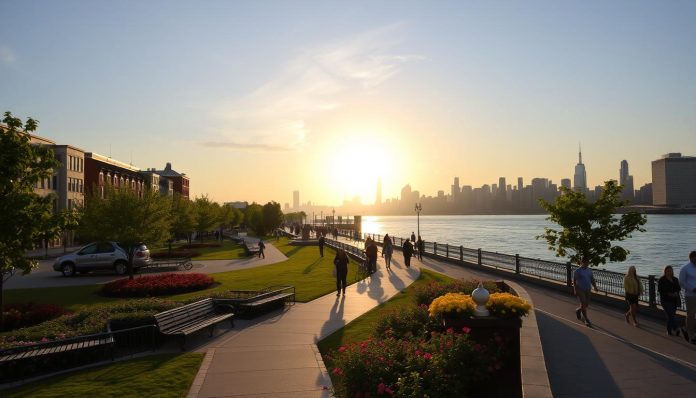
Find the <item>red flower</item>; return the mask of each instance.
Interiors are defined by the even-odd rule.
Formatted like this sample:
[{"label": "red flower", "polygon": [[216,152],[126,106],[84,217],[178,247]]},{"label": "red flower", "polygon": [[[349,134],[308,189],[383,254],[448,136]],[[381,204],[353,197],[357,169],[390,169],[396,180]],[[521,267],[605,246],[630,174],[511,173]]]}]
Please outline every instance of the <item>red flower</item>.
[{"label": "red flower", "polygon": [[471,330],[471,328],[465,326],[465,327],[462,328],[462,332],[466,334],[469,334]]},{"label": "red flower", "polygon": [[341,353],[343,353],[346,349],[346,347],[344,346],[340,346],[342,347],[339,347],[338,351]]}]

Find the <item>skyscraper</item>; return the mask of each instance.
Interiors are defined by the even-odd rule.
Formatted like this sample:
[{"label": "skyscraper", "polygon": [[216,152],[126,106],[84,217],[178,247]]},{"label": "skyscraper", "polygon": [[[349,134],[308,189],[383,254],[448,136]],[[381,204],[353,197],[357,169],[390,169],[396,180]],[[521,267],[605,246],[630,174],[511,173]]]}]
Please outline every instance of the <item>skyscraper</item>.
[{"label": "skyscraper", "polygon": [[461,191],[459,183],[459,177],[456,177],[455,176],[453,185],[451,187],[451,195],[453,199],[457,198],[459,195]]},{"label": "skyscraper", "polygon": [[300,206],[300,194],[298,190],[294,191],[293,192],[293,207],[294,209],[298,209]]},{"label": "skyscraper", "polygon": [[517,187],[520,192],[523,188],[524,187],[523,182],[523,177],[518,177],[517,186]]},{"label": "skyscraper", "polygon": [[622,195],[622,199],[634,200],[634,191],[633,176],[629,175],[628,163],[625,159],[621,161],[619,183],[623,186]]},{"label": "skyscraper", "polygon": [[696,205],[696,186],[693,185],[696,180],[696,157],[681,156],[681,153],[669,153],[652,162],[652,188],[653,204],[659,206],[672,206],[677,207],[692,206]]},{"label": "skyscraper", "polygon": [[586,192],[587,188],[587,179],[585,167],[582,161],[582,155],[581,148],[579,148],[579,159],[578,163],[575,167],[574,180],[574,189],[582,192]]},{"label": "skyscraper", "polygon": [[375,204],[378,205],[380,205],[382,201],[382,184],[381,177],[379,177],[377,183],[376,196],[376,200]]}]

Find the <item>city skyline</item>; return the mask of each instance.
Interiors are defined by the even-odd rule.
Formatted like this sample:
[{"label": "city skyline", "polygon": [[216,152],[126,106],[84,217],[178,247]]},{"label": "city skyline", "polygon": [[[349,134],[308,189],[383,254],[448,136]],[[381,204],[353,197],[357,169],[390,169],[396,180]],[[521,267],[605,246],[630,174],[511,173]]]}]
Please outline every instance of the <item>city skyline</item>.
[{"label": "city skyline", "polygon": [[206,195],[217,201],[292,202],[287,193],[297,190],[314,202],[335,205],[358,196],[363,203],[374,203],[376,182],[381,178],[381,197],[395,198],[407,181],[430,195],[450,185],[453,175],[475,187],[491,183],[504,175],[510,181],[544,176],[558,183],[573,176],[579,141],[589,187],[617,177],[617,161],[628,160],[635,188],[651,180],[651,162],[668,152],[696,155],[696,24],[696,3],[585,2],[581,3],[511,2],[490,3],[385,1],[267,2],[263,4],[211,1],[200,4],[176,1],[124,2],[49,2],[8,0],[0,4],[3,15],[13,15],[0,28],[0,105],[20,118],[34,117],[41,122],[36,134],[144,168],[173,162],[191,178],[191,197]]}]

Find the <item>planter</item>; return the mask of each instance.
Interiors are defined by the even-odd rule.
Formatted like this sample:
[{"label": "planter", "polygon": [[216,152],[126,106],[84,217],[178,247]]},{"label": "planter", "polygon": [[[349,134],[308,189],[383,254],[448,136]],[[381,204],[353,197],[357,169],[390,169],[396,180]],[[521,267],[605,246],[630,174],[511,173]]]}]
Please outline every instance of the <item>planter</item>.
[{"label": "planter", "polygon": [[451,328],[458,333],[462,333],[463,328],[470,328],[469,335],[473,341],[484,344],[499,336],[505,346],[504,365],[497,377],[500,382],[491,387],[496,391],[488,391],[487,395],[511,397],[522,397],[521,382],[520,345],[520,329],[523,321],[518,318],[500,318],[491,316],[464,319],[446,318],[442,322],[445,328]]}]

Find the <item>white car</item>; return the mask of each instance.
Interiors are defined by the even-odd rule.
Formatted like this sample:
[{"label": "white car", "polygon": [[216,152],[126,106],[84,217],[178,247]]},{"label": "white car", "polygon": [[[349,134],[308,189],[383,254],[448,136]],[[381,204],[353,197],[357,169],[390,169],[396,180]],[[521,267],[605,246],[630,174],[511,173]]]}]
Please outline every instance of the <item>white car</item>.
[{"label": "white car", "polygon": [[[117,274],[122,275],[126,274],[128,265],[128,257],[125,249],[120,246],[117,242],[98,242],[89,244],[72,253],[64,255],[56,259],[53,266],[54,270],[60,272],[66,277],[73,276],[77,273],[83,273],[95,270],[114,270]],[[134,271],[141,267],[149,265],[152,261],[150,257],[150,251],[143,243],[136,248],[135,255],[133,262]]]}]

